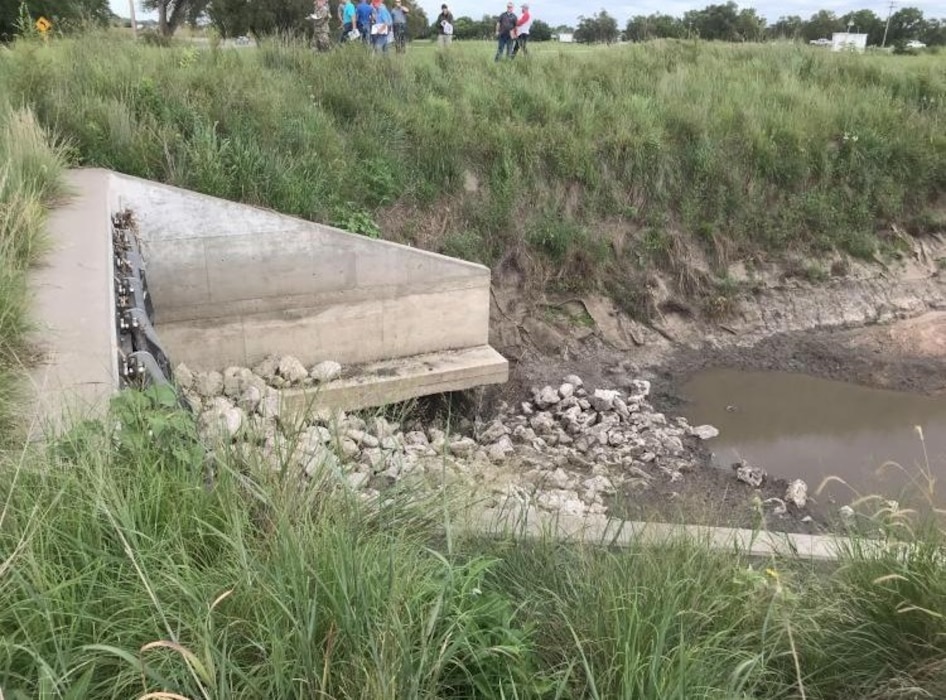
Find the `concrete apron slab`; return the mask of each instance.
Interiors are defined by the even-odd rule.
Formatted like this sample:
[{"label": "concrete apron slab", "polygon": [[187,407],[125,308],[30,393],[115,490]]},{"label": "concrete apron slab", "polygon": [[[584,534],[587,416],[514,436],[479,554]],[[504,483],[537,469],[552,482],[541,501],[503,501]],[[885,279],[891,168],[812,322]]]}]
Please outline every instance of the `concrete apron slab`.
[{"label": "concrete apron slab", "polygon": [[[842,536],[768,532],[735,528],[627,521],[611,519],[604,515],[576,516],[541,511],[534,508],[513,509],[484,508],[470,510],[460,527],[472,534],[499,537],[510,537],[517,540],[553,539],[568,543],[616,547],[628,547],[635,544],[662,545],[682,540],[690,541],[716,550],[727,551],[755,557],[786,557],[817,561],[835,561],[850,539]],[[867,547],[882,546],[881,542],[865,543]]]},{"label": "concrete apron slab", "polygon": [[478,386],[508,381],[508,362],[492,348],[486,345],[462,350],[431,353],[367,364],[357,367],[352,376],[336,380],[321,386],[311,388],[285,389],[281,391],[281,412],[296,415],[316,407],[336,409],[353,410],[406,400],[418,396],[448,392]]},{"label": "concrete apron slab", "polygon": [[72,171],[66,175],[68,190],[75,195],[67,204],[52,211],[46,228],[50,247],[43,260],[30,274],[31,316],[37,324],[28,341],[39,351],[40,359],[28,372],[31,409],[26,421],[31,441],[40,438],[49,431],[59,432],[76,420],[102,416],[119,383],[118,371],[112,248],[107,180],[93,171]]}]

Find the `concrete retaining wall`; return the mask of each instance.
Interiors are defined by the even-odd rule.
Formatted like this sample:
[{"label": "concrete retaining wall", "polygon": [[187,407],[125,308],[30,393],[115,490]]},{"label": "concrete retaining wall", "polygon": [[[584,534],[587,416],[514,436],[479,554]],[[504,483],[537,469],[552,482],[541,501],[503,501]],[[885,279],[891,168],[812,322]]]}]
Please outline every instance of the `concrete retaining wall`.
[{"label": "concrete retaining wall", "polygon": [[146,257],[149,285],[155,304],[155,326],[171,357],[198,369],[219,369],[227,365],[255,365],[268,354],[292,354],[308,365],[328,358],[350,364],[484,345],[488,342],[490,272],[487,268],[404,246],[371,239],[275,213],[112,173],[111,191],[116,209],[127,205],[135,212]]}]

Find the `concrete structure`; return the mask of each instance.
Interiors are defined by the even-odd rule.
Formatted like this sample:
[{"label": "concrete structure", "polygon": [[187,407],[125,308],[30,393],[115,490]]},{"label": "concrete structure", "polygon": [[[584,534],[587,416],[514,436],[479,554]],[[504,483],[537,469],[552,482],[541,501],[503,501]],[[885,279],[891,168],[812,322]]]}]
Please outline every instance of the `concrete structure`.
[{"label": "concrete structure", "polygon": [[[111,253],[111,214],[128,207],[133,211],[139,230],[155,312],[155,328],[174,365],[183,361],[196,370],[219,370],[232,365],[253,366],[270,354],[295,356],[308,367],[322,360],[337,360],[347,369],[342,379],[319,392],[330,403],[343,408],[386,403],[415,396],[507,381],[508,363],[488,345],[490,272],[483,266],[353,234],[295,218],[103,170],[81,170],[69,174],[77,198],[54,213],[49,229],[54,247],[48,267],[36,277],[36,315],[44,329],[37,339],[49,345],[49,362],[36,373],[36,387],[69,386],[87,411],[118,386]],[[397,367],[376,366],[360,373],[355,365],[393,362]],[[311,401],[312,394],[296,395],[292,401]]]},{"label": "concrete structure", "polygon": [[53,211],[47,225],[50,247],[42,263],[30,275],[29,282],[32,301],[32,317],[37,324],[29,343],[39,351],[39,361],[31,368],[30,375],[35,411],[29,423],[30,438],[40,436],[47,430],[58,432],[74,418],[83,418],[102,414],[119,383],[111,238],[108,202],[108,180],[91,171],[75,171],[69,177],[70,190],[79,194],[67,204]]},{"label": "concrete structure", "polygon": [[868,34],[843,33],[833,33],[831,43],[832,51],[836,52],[841,51],[853,51],[863,53],[866,49]]},{"label": "concrete structure", "polygon": [[[677,541],[690,541],[712,549],[739,553],[762,558],[778,557],[797,558],[815,561],[832,561],[853,544],[850,539],[842,536],[758,531],[737,528],[616,520],[603,515],[575,516],[541,511],[531,507],[501,509],[470,509],[459,526],[472,534],[527,540],[551,539],[563,542],[611,547],[628,547],[636,544],[662,546]],[[865,549],[888,547],[884,540],[859,540],[858,546]]]}]

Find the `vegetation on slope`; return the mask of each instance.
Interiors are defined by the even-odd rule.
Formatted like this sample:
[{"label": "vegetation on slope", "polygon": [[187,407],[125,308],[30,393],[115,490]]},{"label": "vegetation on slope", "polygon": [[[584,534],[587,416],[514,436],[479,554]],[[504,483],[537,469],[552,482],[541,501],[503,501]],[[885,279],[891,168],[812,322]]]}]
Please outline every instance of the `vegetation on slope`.
[{"label": "vegetation on slope", "polygon": [[795,46],[736,46],[673,42],[595,50],[538,49],[530,60],[495,66],[476,45],[445,52],[416,49],[405,58],[379,61],[355,47],[323,56],[294,44],[268,43],[258,50],[161,49],[117,41],[75,39],[43,47],[19,43],[0,65],[3,89],[32,107],[44,125],[71,141],[75,161],[139,175],[496,265],[503,260],[546,273],[560,288],[604,288],[623,302],[630,284],[655,266],[674,272],[685,294],[718,284],[732,259],[765,259],[788,250],[821,254],[834,249],[870,258],[894,224],[916,234],[943,227],[946,183],[946,80],[941,57],[842,56]]},{"label": "vegetation on slope", "polygon": [[41,254],[46,208],[61,192],[59,177],[62,167],[61,151],[49,141],[29,110],[14,110],[0,97],[0,444],[11,427],[11,421],[16,412],[17,384],[15,377],[27,361],[25,334],[29,327],[26,272]]}]

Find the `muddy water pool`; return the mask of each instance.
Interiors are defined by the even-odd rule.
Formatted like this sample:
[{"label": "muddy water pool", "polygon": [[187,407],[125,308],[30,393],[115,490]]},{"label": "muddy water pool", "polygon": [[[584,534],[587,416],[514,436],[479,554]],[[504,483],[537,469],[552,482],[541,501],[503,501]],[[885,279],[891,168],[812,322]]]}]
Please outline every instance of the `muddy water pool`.
[{"label": "muddy water pool", "polygon": [[[822,502],[832,498],[839,504],[851,501],[856,495],[880,493],[887,497],[912,501],[918,493],[910,478],[918,479],[928,463],[931,472],[945,482],[936,489],[936,503],[946,503],[946,410],[946,399],[871,388],[795,374],[728,370],[711,370],[697,373],[680,388],[684,403],[681,411],[694,425],[708,423],[720,429],[720,435],[707,443],[718,466],[728,469],[733,462],[743,459],[777,477],[804,479],[812,492],[830,475],[843,478],[851,488],[833,484],[825,490]],[[904,469],[883,466],[886,462],[894,462]],[[921,426],[925,444],[921,440],[915,426]]]}]

